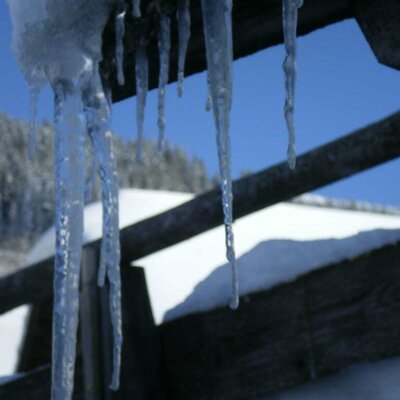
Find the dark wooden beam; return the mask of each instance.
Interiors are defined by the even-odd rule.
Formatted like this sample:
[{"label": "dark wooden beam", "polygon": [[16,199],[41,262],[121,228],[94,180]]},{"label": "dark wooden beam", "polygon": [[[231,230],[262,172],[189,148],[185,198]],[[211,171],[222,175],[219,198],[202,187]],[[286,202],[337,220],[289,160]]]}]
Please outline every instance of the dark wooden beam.
[{"label": "dark wooden beam", "polygon": [[[32,400],[42,400],[50,398],[51,390],[51,365],[47,365],[27,373],[21,374],[14,379],[0,385],[0,399],[9,400],[23,400],[27,399]],[[83,396],[80,361],[78,361],[75,376],[76,376],[74,388],[73,400],[85,400]]]},{"label": "dark wooden beam", "polygon": [[[155,88],[158,84],[159,61],[157,43],[157,23],[160,10],[164,10],[171,16],[172,26],[172,39],[170,81],[176,81],[177,71],[177,47],[176,0],[142,0],[143,17],[135,20],[131,15],[131,1],[129,0],[126,22],[126,33],[124,41],[125,50],[124,65],[126,84],[121,87],[116,80],[114,49],[115,45],[114,20],[112,15],[104,33],[102,75],[107,81],[111,81],[114,101],[119,101],[135,95],[135,50],[140,36],[144,33],[149,40],[148,50],[149,62],[149,82],[150,88]],[[234,59],[240,58],[283,42],[281,0],[235,0],[233,10],[233,29]],[[307,0],[300,11],[298,31],[300,36],[325,26],[353,16],[353,0],[337,0],[333,1],[319,0]],[[200,0],[191,0],[192,34],[187,55],[186,72],[187,76],[206,70],[206,63]]]},{"label": "dark wooden beam", "polygon": [[[292,198],[298,195],[351,176],[357,173],[391,160],[400,156],[400,112],[339,139],[308,152],[298,157],[296,170],[289,170],[286,162],[280,163],[258,173],[236,180],[233,185],[234,199],[234,217],[239,218],[261,209]],[[223,219],[221,207],[220,190],[212,190],[180,206],[122,229],[120,236],[121,242],[122,265],[128,263],[188,239],[222,224]],[[0,280],[0,314],[23,304],[37,302],[48,296],[52,289],[52,272],[54,260],[51,258]],[[100,248],[100,240],[88,244]]]},{"label": "dark wooden beam", "polygon": [[122,295],[123,327],[124,342],[122,350],[121,365],[121,385],[119,391],[114,393],[112,397],[113,400],[129,400],[133,397],[137,400],[162,400],[166,398],[161,365],[161,346],[157,329],[153,317],[145,275],[143,268],[127,266],[121,270]]},{"label": "dark wooden beam", "polygon": [[400,243],[364,255],[352,261],[348,261],[312,272],[291,283],[282,285],[271,290],[246,296],[242,299],[240,308],[234,312],[225,307],[205,313],[193,314],[165,324],[159,327],[162,336],[164,360],[171,396],[174,400],[217,399],[227,398],[231,400],[263,398],[267,394],[332,374],[353,365],[385,359],[400,354],[400,296]]},{"label": "dark wooden beam", "polygon": [[400,13],[400,2],[397,0],[358,0],[356,4],[354,13],[357,21],[378,61],[387,66],[400,70],[400,31],[399,27]]}]

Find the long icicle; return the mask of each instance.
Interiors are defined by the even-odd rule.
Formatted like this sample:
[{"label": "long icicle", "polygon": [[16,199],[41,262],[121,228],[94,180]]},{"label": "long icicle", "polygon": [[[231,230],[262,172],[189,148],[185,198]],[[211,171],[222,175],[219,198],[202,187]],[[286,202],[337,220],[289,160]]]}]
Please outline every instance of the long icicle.
[{"label": "long icicle", "polygon": [[55,182],[56,204],[55,220],[56,232],[56,246],[54,286],[53,343],[52,400],[68,400],[72,398],[78,320],[79,300],[79,287],[83,229],[84,186],[85,182],[84,166],[84,134],[86,130],[83,112],[83,107],[79,90],[73,83],[63,81],[53,85],[55,93],[55,128],[56,132],[55,147]]},{"label": "long icicle", "polygon": [[32,161],[35,156],[36,152],[37,128],[36,120],[37,116],[37,107],[38,99],[40,91],[40,88],[34,87],[29,88],[30,100],[29,98],[30,106],[30,111],[29,134],[29,138],[28,151],[29,159]]},{"label": "long icicle", "polygon": [[298,10],[303,4],[303,0],[282,0],[283,23],[284,39],[286,52],[286,56],[283,64],[283,68],[285,75],[285,89],[286,93],[285,100],[284,113],[289,136],[289,142],[287,154],[288,163],[291,169],[295,169],[296,161],[295,136],[295,124],[294,120],[295,102],[296,68],[296,55],[297,51],[296,47],[296,34],[297,28]]},{"label": "long icicle", "polygon": [[190,1],[191,0],[179,0],[178,5],[177,13],[178,27],[178,69],[177,82],[178,96],[182,97],[184,89],[183,83],[184,79],[184,73],[185,63],[188,45],[190,39],[191,31]]},{"label": "long icicle", "polygon": [[125,32],[125,24],[126,6],[124,2],[125,1],[121,1],[119,5],[115,19],[116,48],[116,57],[117,79],[120,86],[124,85],[125,81],[123,65],[124,57],[124,47],[123,40]]},{"label": "long icicle", "polygon": [[113,353],[113,374],[110,386],[111,390],[117,390],[119,386],[119,378],[121,358],[122,337],[121,307],[120,257],[119,226],[118,183],[116,165],[112,149],[112,133],[110,129],[110,110],[97,67],[83,98],[86,112],[88,131],[97,157],[102,185],[103,223],[103,234],[98,281],[99,286],[104,286],[106,274],[110,284],[110,309],[114,340]]},{"label": "long icicle", "polygon": [[169,76],[170,51],[171,47],[170,20],[166,14],[162,13],[160,16],[160,23],[158,43],[160,63],[158,96],[158,130],[159,128],[158,147],[160,152],[163,148],[164,144],[165,128],[166,123],[165,114],[165,97],[166,85],[168,84]]},{"label": "long icicle", "polygon": [[140,3],[142,2],[139,0],[132,0],[132,15],[136,18],[140,18],[141,16]]},{"label": "long icicle", "polygon": [[216,128],[220,175],[226,239],[226,256],[232,268],[232,295],[230,303],[231,308],[236,309],[239,303],[239,296],[236,260],[234,247],[232,201],[231,159],[230,148],[230,113],[232,102],[232,66],[233,60],[232,37],[232,22],[231,18],[232,6],[232,0],[202,0],[203,21],[206,46],[209,85]]},{"label": "long icicle", "polygon": [[142,36],[136,50],[136,62],[135,66],[136,80],[136,84],[137,122],[137,135],[136,156],[137,162],[142,162],[142,151],[144,132],[144,120],[146,101],[148,89],[148,68],[147,45],[147,41],[144,35]]}]

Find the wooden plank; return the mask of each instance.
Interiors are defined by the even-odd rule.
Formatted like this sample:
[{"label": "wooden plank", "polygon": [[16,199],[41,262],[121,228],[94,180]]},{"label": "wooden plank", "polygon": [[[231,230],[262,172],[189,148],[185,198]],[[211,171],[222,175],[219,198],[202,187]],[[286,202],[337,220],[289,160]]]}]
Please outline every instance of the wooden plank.
[{"label": "wooden plank", "polygon": [[400,243],[374,251],[361,257],[312,272],[291,283],[285,284],[268,291],[245,296],[238,311],[233,312],[226,307],[203,313],[187,316],[160,326],[162,338],[165,369],[171,397],[175,400],[186,399],[257,399],[272,392],[304,383],[313,379],[332,374],[352,365],[384,359],[400,354],[400,321],[398,317],[400,310]]},{"label": "wooden plank", "polygon": [[[9,400],[23,400],[27,399],[32,400],[42,400],[50,398],[51,388],[51,368],[49,364],[27,373],[21,374],[15,379],[3,384],[0,384],[0,399]],[[73,400],[85,400],[83,396],[81,374],[81,369],[79,361],[76,370],[75,387],[74,389]]]},{"label": "wooden plank", "polygon": [[81,280],[80,303],[80,316],[79,331],[81,339],[81,350],[83,369],[83,388],[85,400],[99,400],[103,399],[103,387],[102,354],[102,346],[100,326],[100,291],[97,285],[97,275],[99,258],[97,252],[93,249],[89,248],[85,248],[83,252],[82,261]]},{"label": "wooden plank", "polygon": [[131,400],[134,396],[135,400],[161,400],[165,398],[164,385],[162,380],[161,359],[161,350],[158,333],[153,316],[143,268],[129,266],[121,270],[122,290],[123,328],[124,342],[122,351],[121,384],[119,391],[112,396],[112,400]]},{"label": "wooden plank", "polygon": [[52,321],[53,297],[51,296],[40,302],[32,305],[32,307],[29,313],[28,320],[25,330],[24,338],[22,342],[17,369],[18,372],[26,372],[47,364],[51,362],[52,351],[51,347],[52,339]]},{"label": "wooden plank", "polygon": [[378,61],[383,64],[398,70],[400,69],[400,54],[399,50],[400,36],[399,22],[400,18],[400,2],[397,0],[358,0],[356,4],[354,13],[357,21]]},{"label": "wooden plank", "polygon": [[[156,1],[152,0],[142,0],[143,19],[134,19],[131,15],[131,1],[127,0],[128,8],[126,23],[126,33],[124,43],[125,49],[124,66],[126,82],[124,86],[119,86],[116,80],[115,65],[115,39],[114,18],[112,17],[104,32],[102,75],[107,80],[111,80],[112,84],[113,100],[118,101],[135,95],[135,73],[134,63],[136,46],[141,35],[145,33],[149,40],[148,52],[149,60],[149,88],[155,88],[158,84],[158,77],[159,61],[157,43],[157,27],[158,13],[162,10],[170,14],[172,23],[172,37],[170,81],[175,81],[177,74],[177,27],[175,15],[177,1],[171,0]],[[233,10],[233,32],[234,54],[235,59],[246,56],[283,42],[281,0],[235,0]],[[298,33],[303,35],[317,29],[353,16],[353,0],[337,0],[333,1],[319,0],[307,0],[300,11]],[[191,0],[192,35],[189,45],[185,72],[187,76],[206,70],[206,63],[200,0]]]},{"label": "wooden plank", "polygon": [[[396,113],[386,118],[339,139],[310,151],[298,157],[296,170],[289,170],[286,162],[280,163],[253,175],[247,176],[235,181],[233,185],[234,199],[234,217],[239,218],[261,209],[350,176],[400,156],[400,113]],[[212,190],[180,206],[122,229],[120,236],[121,242],[122,264],[126,265],[130,262],[183,241],[220,225],[223,220],[219,190]],[[52,268],[55,261],[51,258],[8,276],[0,280],[0,314],[23,304],[36,302],[48,296],[52,290]],[[100,240],[87,244],[98,249],[100,245]]]}]

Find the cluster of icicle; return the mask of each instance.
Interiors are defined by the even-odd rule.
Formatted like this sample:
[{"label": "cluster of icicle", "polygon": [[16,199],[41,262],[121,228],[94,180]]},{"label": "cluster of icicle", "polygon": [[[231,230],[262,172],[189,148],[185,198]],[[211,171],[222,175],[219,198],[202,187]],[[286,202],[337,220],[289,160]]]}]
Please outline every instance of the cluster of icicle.
[{"label": "cluster of icicle", "polygon": [[[84,143],[86,135],[90,138],[96,157],[96,164],[102,183],[103,218],[103,236],[97,284],[103,286],[107,276],[110,289],[110,308],[114,337],[114,366],[110,389],[118,389],[122,341],[120,279],[119,269],[120,255],[118,212],[118,188],[116,170],[112,149],[112,134],[110,128],[111,92],[99,76],[99,63],[101,59],[101,37],[110,12],[116,6],[115,28],[116,32],[116,68],[119,85],[125,84],[123,63],[126,4],[124,0],[30,0],[8,0],[13,22],[13,47],[30,89],[31,109],[31,136],[29,154],[34,156],[36,101],[44,84],[50,84],[54,92],[54,119],[56,131],[55,150],[56,214],[56,247],[54,289],[52,400],[68,400],[72,397],[79,301],[79,288],[83,235],[83,213],[85,189],[85,176]],[[232,308],[238,308],[239,296],[233,234],[231,161],[230,146],[230,113],[232,105],[232,0],[201,0],[208,69],[207,76],[208,96],[206,109],[214,112],[226,240],[226,256],[232,267],[232,294],[230,304]],[[301,5],[301,0],[283,0],[283,19],[285,43],[287,55],[284,65],[286,80],[286,96],[285,113],[290,139],[288,155],[290,167],[294,167],[294,94],[296,71],[296,38],[297,10]],[[158,41],[160,64],[158,106],[159,149],[163,148],[165,125],[165,92],[169,74],[171,40],[170,17],[160,12]],[[147,37],[140,37],[136,52],[137,132],[138,136],[137,157],[140,161],[148,80]],[[190,0],[178,0],[177,12],[178,28],[178,95],[182,97],[185,61],[190,35]],[[132,15],[137,18],[141,17],[140,0],[132,0]]]},{"label": "cluster of icicle", "polygon": [[119,383],[120,357],[122,343],[120,281],[119,267],[120,255],[118,213],[118,186],[115,162],[112,151],[112,134],[110,128],[110,90],[104,86],[99,73],[99,63],[101,59],[102,34],[111,9],[109,0],[76,0],[69,2],[62,0],[10,0],[9,5],[13,23],[13,41],[12,45],[31,92],[31,109],[32,117],[30,154],[34,154],[34,140],[36,100],[43,85],[50,84],[54,93],[55,153],[56,241],[54,287],[53,344],[52,400],[70,400],[72,395],[78,321],[80,272],[83,237],[83,217],[85,186],[84,140],[89,137],[97,159],[98,170],[102,184],[103,216],[103,236],[98,281],[100,286],[104,285],[107,276],[109,284],[110,308],[114,337],[114,368],[110,387],[117,390]]}]

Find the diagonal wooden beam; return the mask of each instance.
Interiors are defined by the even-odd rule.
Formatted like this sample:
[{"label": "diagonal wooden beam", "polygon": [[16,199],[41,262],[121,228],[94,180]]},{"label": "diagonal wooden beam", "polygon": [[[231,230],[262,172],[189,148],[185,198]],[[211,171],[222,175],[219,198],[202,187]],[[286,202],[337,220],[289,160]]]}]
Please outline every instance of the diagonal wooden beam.
[{"label": "diagonal wooden beam", "polygon": [[207,312],[186,316],[158,327],[162,338],[166,378],[172,398],[189,400],[226,398],[231,400],[264,398],[267,394],[332,374],[351,366],[380,360],[400,355],[400,321],[398,317],[400,310],[400,243],[371,252],[351,261],[347,261],[309,273],[293,282],[276,287],[268,291],[247,295],[238,310],[233,312],[226,307]]},{"label": "diagonal wooden beam", "polygon": [[[239,218],[264,208],[292,198],[298,195],[332,183],[396,158],[400,156],[400,112],[339,139],[310,151],[298,157],[296,170],[290,170],[285,162],[273,166],[258,173],[236,180],[233,185],[234,199],[234,217]],[[223,219],[221,205],[220,191],[216,189],[208,192],[182,205],[120,230],[121,244],[122,264],[126,264],[195,236],[222,224]],[[23,304],[37,302],[47,297],[51,293],[54,258],[50,258],[0,280],[0,314]],[[100,239],[87,245],[100,248]]]},{"label": "diagonal wooden beam", "polygon": [[[171,16],[172,28],[172,39],[170,81],[176,81],[177,71],[177,26],[175,17],[177,0],[142,0],[143,17],[135,20],[131,15],[131,1],[127,0],[128,8],[126,20],[126,33],[124,41],[125,50],[124,65],[126,82],[124,86],[119,86],[116,79],[115,62],[115,39],[114,16],[112,15],[103,35],[103,53],[102,74],[104,79],[111,82],[114,101],[119,101],[135,95],[135,49],[141,35],[145,33],[149,40],[148,50],[149,62],[149,85],[151,89],[157,87],[158,81],[159,60],[157,42],[157,22],[160,9],[165,11]],[[233,10],[233,30],[234,58],[237,59],[283,42],[281,0],[235,0]],[[353,17],[353,6],[354,0],[337,0],[333,1],[319,0],[306,0],[299,13],[298,35],[303,35],[333,23]],[[204,71],[206,67],[206,63],[200,0],[191,0],[192,34],[187,55],[186,72],[187,76]]]}]

